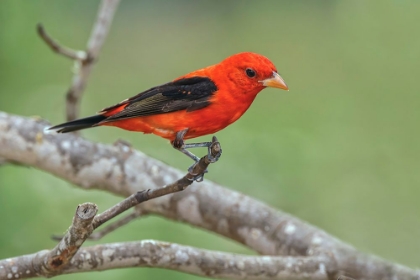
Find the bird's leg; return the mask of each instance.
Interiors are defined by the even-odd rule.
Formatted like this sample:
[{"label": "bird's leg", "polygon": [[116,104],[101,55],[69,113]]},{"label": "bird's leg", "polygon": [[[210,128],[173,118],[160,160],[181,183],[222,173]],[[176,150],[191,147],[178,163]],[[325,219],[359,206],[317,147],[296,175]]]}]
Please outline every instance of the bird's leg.
[{"label": "bird's leg", "polygon": [[196,162],[198,162],[200,158],[194,155],[194,154],[187,150],[188,149],[192,148],[207,147],[208,149],[208,157],[209,161],[213,163],[217,161],[220,157],[221,156],[221,152],[217,155],[214,157],[211,153],[211,147],[213,143],[217,141],[218,140],[213,138],[211,142],[190,143],[186,144],[183,139],[188,130],[189,129],[187,129],[177,132],[176,137],[174,141],[172,141],[172,144],[174,148],[180,151],[192,159]]},{"label": "bird's leg", "polygon": [[[192,148],[203,147],[208,147],[208,153],[207,157],[210,163],[214,163],[220,158],[222,151],[221,149],[216,155],[212,156],[212,146],[219,143],[217,139],[214,135],[211,142],[207,142],[193,143],[185,144],[183,139],[188,130],[187,129],[177,132],[176,137],[172,144],[174,148],[180,151],[196,162],[188,168],[190,173],[197,162],[201,159],[186,149]],[[204,174],[196,176],[194,180],[200,182],[204,179]],[[206,169],[204,173],[208,173]]]},{"label": "bird's leg", "polygon": [[186,149],[184,141],[183,139],[188,130],[189,129],[185,129],[176,133],[176,137],[174,141],[172,141],[172,146],[176,149],[180,151],[196,162],[198,162],[200,158],[195,155]]},{"label": "bird's leg", "polygon": [[[212,137],[212,142],[195,143],[189,144],[185,144],[187,145],[191,145],[191,147],[208,147],[208,153],[206,157],[204,157],[204,161],[206,161],[209,163],[213,163],[217,161],[220,158],[222,151],[220,144],[215,136]],[[201,182],[204,178],[204,174],[208,172],[207,168],[203,173],[196,176],[194,178],[197,182]],[[188,170],[193,175],[192,171],[193,172],[195,165],[200,164],[197,162],[191,166]]]},{"label": "bird's leg", "polygon": [[[211,150],[212,145],[217,141],[217,137],[215,140],[213,137],[213,141],[212,142],[208,142],[192,143],[184,144],[184,149],[194,148],[201,147],[207,147],[208,149],[208,158],[211,163],[213,163],[217,161],[220,157],[221,156],[221,152],[219,153],[215,156],[212,155]],[[212,136],[214,137],[216,136]]]}]

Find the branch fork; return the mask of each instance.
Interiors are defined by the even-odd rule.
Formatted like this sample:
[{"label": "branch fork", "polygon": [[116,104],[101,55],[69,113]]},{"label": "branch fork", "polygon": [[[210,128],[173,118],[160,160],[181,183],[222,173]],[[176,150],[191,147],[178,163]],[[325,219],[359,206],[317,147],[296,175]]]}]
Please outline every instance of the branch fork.
[{"label": "branch fork", "polygon": [[75,73],[71,85],[66,94],[66,108],[67,122],[77,118],[79,111],[80,100],[81,98],[93,65],[97,58],[110,28],[114,14],[118,6],[120,0],[102,0],[100,6],[96,20],[94,25],[85,51],[71,49],[60,44],[49,35],[47,33],[42,24],[37,24],[37,31],[39,35],[48,46],[55,52],[71,59],[75,61]]}]

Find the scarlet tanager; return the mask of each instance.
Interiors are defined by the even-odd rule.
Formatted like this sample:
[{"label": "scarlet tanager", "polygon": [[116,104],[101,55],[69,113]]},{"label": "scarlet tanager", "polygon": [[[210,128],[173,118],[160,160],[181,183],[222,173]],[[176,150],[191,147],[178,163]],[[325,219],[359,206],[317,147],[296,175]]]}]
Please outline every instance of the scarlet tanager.
[{"label": "scarlet tanager", "polygon": [[115,126],[127,130],[154,134],[164,138],[170,140],[173,147],[183,152],[196,161],[199,161],[197,157],[185,149],[189,148],[209,146],[211,142],[188,144],[184,144],[184,139],[189,139],[217,132],[240,118],[250,106],[258,93],[266,87],[273,87],[288,90],[287,85],[278,73],[273,63],[268,58],[255,53],[245,52],[233,55],[218,63],[182,76],[168,83],[151,88],[117,104],[106,108],[93,116],[68,122],[48,128],[57,132],[64,133],[97,126]]}]

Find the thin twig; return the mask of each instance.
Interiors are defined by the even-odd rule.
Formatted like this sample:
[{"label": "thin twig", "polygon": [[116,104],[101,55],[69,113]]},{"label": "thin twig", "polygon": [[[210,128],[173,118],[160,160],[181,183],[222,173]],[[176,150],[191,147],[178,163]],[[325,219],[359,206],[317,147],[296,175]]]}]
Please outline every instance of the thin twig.
[{"label": "thin twig", "polygon": [[109,30],[116,10],[119,4],[120,0],[102,0],[100,6],[95,23],[91,32],[90,38],[89,38],[87,46],[87,52],[89,56],[93,59],[97,58],[101,49],[103,45]]},{"label": "thin twig", "polygon": [[71,59],[75,60],[79,60],[81,61],[86,59],[87,55],[85,51],[75,50],[69,48],[61,45],[46,33],[45,29],[41,23],[37,23],[37,31],[39,35],[44,41],[53,51]]},{"label": "thin twig", "polygon": [[87,55],[86,59],[82,61],[81,66],[76,60],[77,65],[76,66],[79,71],[75,73],[71,85],[66,94],[66,112],[68,121],[78,118],[80,101],[88,78],[92,69],[93,63],[97,60],[98,56],[109,30],[115,12],[120,1],[121,0],[102,0],[100,6],[98,14],[88,42],[86,51]]}]

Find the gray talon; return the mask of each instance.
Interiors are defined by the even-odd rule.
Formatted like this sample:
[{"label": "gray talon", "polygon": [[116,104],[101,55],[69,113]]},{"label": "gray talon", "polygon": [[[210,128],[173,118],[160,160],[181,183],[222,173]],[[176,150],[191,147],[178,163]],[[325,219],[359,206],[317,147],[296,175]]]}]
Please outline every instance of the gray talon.
[{"label": "gray talon", "polygon": [[[207,170],[207,168],[204,172],[204,173],[197,175],[196,174],[192,180],[198,182],[202,182],[204,179],[204,174],[209,172]],[[194,166],[197,164],[195,163],[188,168],[188,172],[192,175],[195,175],[192,173]]]}]

